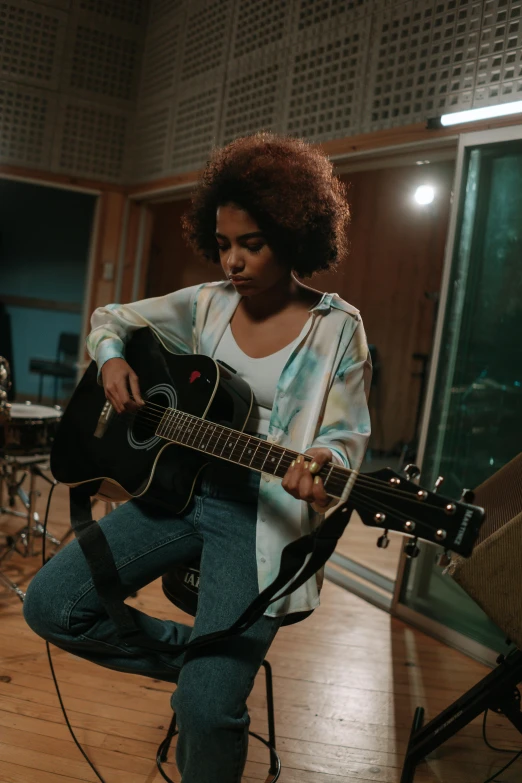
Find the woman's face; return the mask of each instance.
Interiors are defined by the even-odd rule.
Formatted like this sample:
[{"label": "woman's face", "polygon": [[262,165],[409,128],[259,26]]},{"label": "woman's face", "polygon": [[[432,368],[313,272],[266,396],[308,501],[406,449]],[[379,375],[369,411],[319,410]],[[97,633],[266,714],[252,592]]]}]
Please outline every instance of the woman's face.
[{"label": "woman's face", "polygon": [[218,245],[220,262],[227,278],[231,280],[238,293],[244,296],[253,296],[288,280],[291,272],[278,262],[263,233],[248,212],[233,204],[218,206],[216,220],[216,238]]}]

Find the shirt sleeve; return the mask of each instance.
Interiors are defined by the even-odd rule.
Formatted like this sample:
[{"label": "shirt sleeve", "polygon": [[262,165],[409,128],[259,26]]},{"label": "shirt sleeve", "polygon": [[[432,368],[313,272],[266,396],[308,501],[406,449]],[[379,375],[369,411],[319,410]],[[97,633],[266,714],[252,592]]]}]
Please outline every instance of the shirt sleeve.
[{"label": "shirt sleeve", "polygon": [[96,361],[99,372],[105,362],[112,358],[125,358],[125,345],[131,334],[138,329],[149,326],[164,344],[169,349],[176,353],[194,353],[194,337],[195,305],[197,294],[201,286],[197,285],[174,292],[165,296],[151,298],[124,305],[111,304],[95,309],[91,319],[91,331],[86,339],[87,350],[92,359]]},{"label": "shirt sleeve", "polygon": [[345,334],[348,330],[344,330],[340,343],[340,356],[324,409],[322,420],[318,434],[313,443],[313,447],[324,446],[331,450],[335,461],[344,467],[358,470],[364,457],[371,430],[368,400],[372,371],[371,362],[365,333],[362,321],[358,320],[350,336]]}]

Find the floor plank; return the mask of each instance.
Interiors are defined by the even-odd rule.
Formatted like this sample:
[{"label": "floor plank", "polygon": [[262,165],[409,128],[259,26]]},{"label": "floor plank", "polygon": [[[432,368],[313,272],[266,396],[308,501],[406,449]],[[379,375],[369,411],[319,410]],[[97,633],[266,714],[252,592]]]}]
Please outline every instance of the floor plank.
[{"label": "floor plank", "polygon": [[[332,584],[325,583],[321,607],[307,622],[281,630],[269,654],[274,674],[277,740],[283,764],[281,783],[398,783],[415,706],[423,705],[429,719],[485,675],[485,667],[427,637]],[[81,783],[97,780],[94,774],[80,754],[64,722],[48,666],[45,645],[25,625],[17,596],[0,587],[0,783]],[[103,669],[53,647],[52,654],[65,705],[79,740],[108,783],[159,783],[162,779],[155,765],[156,750],[169,724],[171,684]],[[481,738],[481,724],[477,720],[419,767],[414,783],[481,783],[510,758],[487,749]],[[158,582],[140,591],[133,605],[158,617],[168,617],[186,622],[187,618],[165,600]],[[252,739],[243,783],[267,780],[267,748]],[[500,715],[490,715],[487,732],[491,742],[513,748],[522,747],[522,739]],[[249,703],[253,731],[266,733],[265,676],[258,675]],[[39,568],[38,557],[24,558],[15,553],[2,566],[11,578],[24,586]],[[354,523],[340,545],[349,557],[363,557],[371,532],[372,548],[374,532]],[[49,528],[59,538],[67,529],[67,493],[60,487],[53,502]],[[502,783],[514,783],[522,778],[522,761],[501,776]],[[21,521],[1,515],[0,533],[15,532]],[[172,780],[179,781],[172,750],[166,769]],[[38,511],[43,514],[46,489],[42,481]],[[378,550],[365,562],[373,568],[383,553]],[[100,503],[95,511],[98,517],[104,510]]]}]

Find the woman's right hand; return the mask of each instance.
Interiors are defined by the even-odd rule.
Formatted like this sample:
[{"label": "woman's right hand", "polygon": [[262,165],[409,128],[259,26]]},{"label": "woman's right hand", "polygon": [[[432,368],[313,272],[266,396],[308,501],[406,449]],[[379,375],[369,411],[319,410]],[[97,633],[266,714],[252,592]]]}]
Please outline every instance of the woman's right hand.
[{"label": "woman's right hand", "polygon": [[112,404],[117,413],[121,413],[125,411],[134,412],[145,403],[140,394],[139,383],[138,377],[127,362],[127,361],[121,358],[114,358],[108,360],[103,364],[101,372],[105,394],[110,403]]}]

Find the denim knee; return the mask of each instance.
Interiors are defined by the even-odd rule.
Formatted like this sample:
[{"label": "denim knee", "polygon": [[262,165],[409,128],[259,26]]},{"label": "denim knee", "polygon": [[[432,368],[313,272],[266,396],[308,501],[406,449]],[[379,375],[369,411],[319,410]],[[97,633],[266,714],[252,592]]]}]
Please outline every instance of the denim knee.
[{"label": "denim knee", "polygon": [[58,608],[45,584],[45,577],[43,569],[34,576],[27,589],[23,605],[24,618],[31,629],[38,635],[47,640],[51,640],[58,634],[64,631],[57,619],[59,615]]}]

